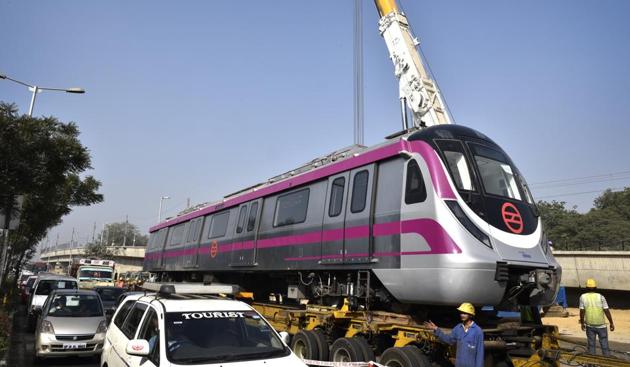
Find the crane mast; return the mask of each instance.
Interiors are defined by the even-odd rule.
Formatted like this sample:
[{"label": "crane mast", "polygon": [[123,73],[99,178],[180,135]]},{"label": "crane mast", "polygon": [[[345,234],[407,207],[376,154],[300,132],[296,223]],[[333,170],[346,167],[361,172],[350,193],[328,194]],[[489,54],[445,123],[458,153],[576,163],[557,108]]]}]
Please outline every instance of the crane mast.
[{"label": "crane mast", "polygon": [[416,47],[419,42],[412,36],[406,16],[399,9],[395,0],[374,0],[380,16],[379,30],[387,46],[392,61],[394,65],[394,72],[399,81],[399,92],[403,117],[403,128],[408,130],[407,115],[407,108],[412,112],[413,124],[417,128],[427,126],[452,123],[436,84],[427,72]]}]

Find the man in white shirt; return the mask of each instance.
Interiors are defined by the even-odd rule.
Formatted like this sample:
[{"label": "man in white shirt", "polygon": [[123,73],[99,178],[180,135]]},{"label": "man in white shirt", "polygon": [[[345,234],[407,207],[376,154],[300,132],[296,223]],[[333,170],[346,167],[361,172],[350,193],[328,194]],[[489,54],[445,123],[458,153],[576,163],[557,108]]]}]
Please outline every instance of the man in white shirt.
[{"label": "man in white shirt", "polygon": [[588,348],[590,354],[596,354],[596,337],[599,338],[602,353],[606,356],[610,355],[608,343],[608,335],[605,317],[607,318],[610,324],[610,330],[614,332],[615,328],[607,302],[604,296],[595,292],[597,285],[594,279],[587,279],[586,286],[588,292],[581,295],[579,300],[580,318],[581,329],[586,331]]}]

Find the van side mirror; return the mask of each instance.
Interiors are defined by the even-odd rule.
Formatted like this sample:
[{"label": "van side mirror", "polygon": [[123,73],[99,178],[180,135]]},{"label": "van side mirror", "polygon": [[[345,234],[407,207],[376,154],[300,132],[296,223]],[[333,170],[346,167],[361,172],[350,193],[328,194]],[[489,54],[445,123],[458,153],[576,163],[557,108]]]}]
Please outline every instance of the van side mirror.
[{"label": "van side mirror", "polygon": [[279,333],[279,334],[283,342],[287,345],[291,344],[290,343],[291,337],[289,333],[285,331],[283,331]]},{"label": "van side mirror", "polygon": [[141,339],[133,339],[128,342],[126,348],[126,354],[133,356],[148,356],[150,352],[150,347],[148,341]]}]

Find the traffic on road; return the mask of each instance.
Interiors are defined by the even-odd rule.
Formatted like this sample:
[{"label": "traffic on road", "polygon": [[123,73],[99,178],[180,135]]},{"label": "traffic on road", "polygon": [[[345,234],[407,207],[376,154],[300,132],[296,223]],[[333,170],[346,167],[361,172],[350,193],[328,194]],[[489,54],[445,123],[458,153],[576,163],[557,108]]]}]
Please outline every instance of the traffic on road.
[{"label": "traffic on road", "polygon": [[24,280],[20,293],[25,294],[23,307],[15,316],[11,351],[7,360],[8,365],[32,366],[43,365],[53,366],[150,367],[183,365],[194,366],[307,366],[289,348],[289,334],[285,332],[278,333],[257,311],[247,304],[226,296],[236,292],[232,286],[145,283],[145,291],[128,291],[123,288],[106,286],[89,289],[80,289],[76,278],[43,272],[32,281]]}]

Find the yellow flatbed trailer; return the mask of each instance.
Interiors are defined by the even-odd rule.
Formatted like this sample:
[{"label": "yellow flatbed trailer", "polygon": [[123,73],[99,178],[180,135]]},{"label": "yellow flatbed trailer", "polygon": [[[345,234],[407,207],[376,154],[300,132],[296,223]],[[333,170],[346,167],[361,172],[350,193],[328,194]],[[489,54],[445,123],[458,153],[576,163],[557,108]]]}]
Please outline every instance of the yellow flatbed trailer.
[{"label": "yellow flatbed trailer", "polygon": [[[250,304],[266,318],[277,331],[286,331],[293,336],[291,345],[294,352],[305,359],[344,362],[376,361],[375,355],[381,355],[379,363],[387,366],[406,367],[447,366],[454,361],[455,348],[441,343],[433,332],[409,316],[381,311],[351,311],[347,304],[340,308],[312,305],[297,307],[275,304],[254,303]],[[485,366],[510,366],[519,367],[542,366],[595,366],[630,367],[630,361],[619,358],[588,354],[574,350],[561,348],[560,342],[571,342],[559,336],[557,327],[535,323],[524,323],[516,319],[508,319],[484,328]]]}]

